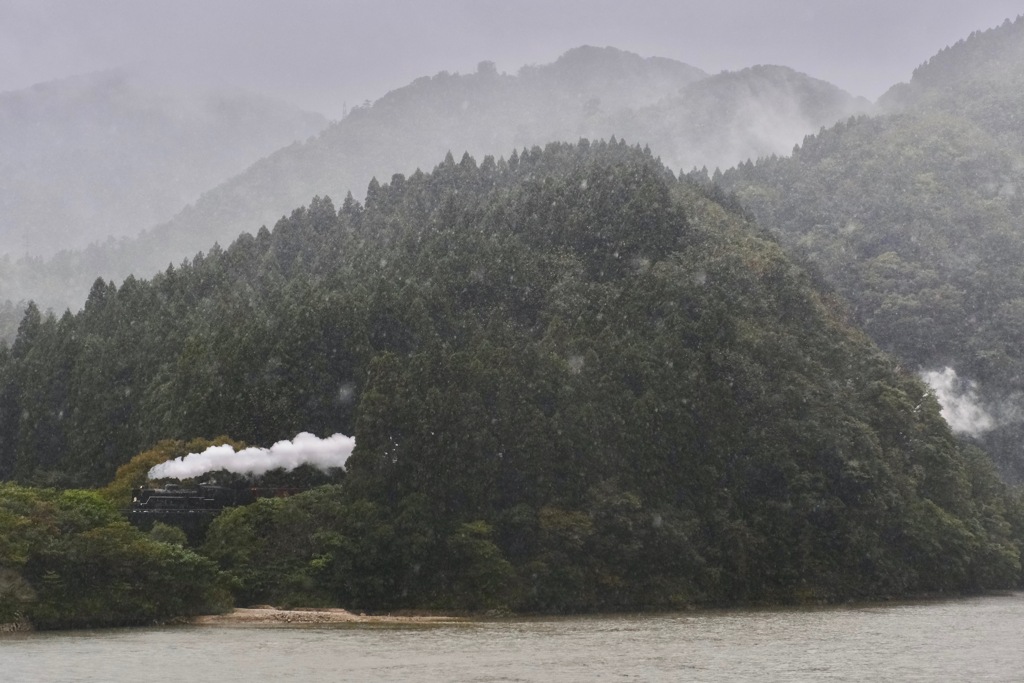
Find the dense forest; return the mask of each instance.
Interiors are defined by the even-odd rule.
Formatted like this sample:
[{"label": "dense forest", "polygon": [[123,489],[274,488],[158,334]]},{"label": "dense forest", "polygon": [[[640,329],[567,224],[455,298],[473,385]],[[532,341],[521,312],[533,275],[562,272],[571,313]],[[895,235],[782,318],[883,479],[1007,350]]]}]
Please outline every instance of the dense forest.
[{"label": "dense forest", "polygon": [[[954,438],[931,391],[849,323],[846,307],[814,271],[795,264],[734,199],[702,182],[677,178],[647,151],[614,141],[524,149],[502,160],[448,157],[432,171],[370,182],[364,203],[319,197],[276,224],[148,279],[96,280],[83,310],[58,317],[30,307],[0,365],[0,476],[24,484],[71,487],[107,485],[108,505],[124,504],[125,483],[158,459],[149,448],[223,435],[262,445],[303,432],[354,434],[357,445],[341,481],[297,495],[232,509],[214,520],[196,556],[151,545],[175,539],[134,536],[89,494],[33,492],[8,484],[0,512],[4,541],[0,563],[11,571],[0,594],[5,609],[32,617],[32,596],[74,589],[40,554],[60,562],[79,537],[110,539],[110,553],[130,542],[155,555],[153,581],[185,563],[199,586],[178,613],[212,608],[225,586],[239,603],[337,604],[371,610],[414,608],[556,612],[680,607],[684,605],[835,600],[1020,586],[1024,517],[1021,498],[1001,483],[986,455]],[[95,610],[118,592],[101,581],[86,590]],[[80,506],[91,511],[87,524],[58,521]]]},{"label": "dense forest", "polygon": [[[957,390],[977,403],[974,413],[957,424],[961,433],[991,452],[1005,478],[1024,482],[1024,358],[1020,344],[1024,321],[1024,133],[1019,119],[1024,103],[1024,18],[985,32],[979,32],[936,55],[916,71],[910,83],[895,87],[880,101],[888,115],[856,118],[807,138],[791,156],[747,163],[712,178],[752,211],[760,225],[774,232],[786,248],[814,263],[849,304],[855,321],[884,349],[899,357],[909,370],[937,372],[949,367],[959,379]],[[691,178],[711,182],[704,173]]]}]

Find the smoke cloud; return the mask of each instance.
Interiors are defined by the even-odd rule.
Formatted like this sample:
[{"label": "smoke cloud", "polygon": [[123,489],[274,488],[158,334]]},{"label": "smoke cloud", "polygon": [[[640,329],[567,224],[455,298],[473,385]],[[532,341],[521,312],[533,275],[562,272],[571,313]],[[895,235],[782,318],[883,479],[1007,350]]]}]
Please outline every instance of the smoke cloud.
[{"label": "smoke cloud", "polygon": [[228,445],[214,446],[200,453],[194,453],[154,466],[148,473],[149,479],[188,479],[211,471],[224,470],[240,474],[261,475],[271,470],[280,468],[289,471],[301,465],[311,465],[322,470],[344,466],[355,445],[354,437],[336,434],[322,440],[309,432],[299,433],[292,441],[285,440],[277,442],[269,448],[249,447],[236,452]]},{"label": "smoke cloud", "polygon": [[940,371],[928,371],[920,373],[922,378],[935,394],[942,408],[941,414],[955,433],[961,433],[976,437],[996,427],[996,419],[981,405],[976,392],[977,386],[973,381],[959,378],[954,369],[947,367]]}]

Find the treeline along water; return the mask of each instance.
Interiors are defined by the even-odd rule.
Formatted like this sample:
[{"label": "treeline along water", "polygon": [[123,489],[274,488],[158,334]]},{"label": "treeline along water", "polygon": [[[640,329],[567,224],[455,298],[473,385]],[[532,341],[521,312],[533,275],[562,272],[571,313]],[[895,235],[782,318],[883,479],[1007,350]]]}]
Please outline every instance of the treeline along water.
[{"label": "treeline along water", "polygon": [[[1023,587],[1024,501],[1001,482],[986,454],[956,442],[928,388],[846,323],[841,304],[718,190],[677,178],[649,152],[620,142],[581,142],[524,150],[504,160],[447,157],[432,171],[370,184],[365,205],[318,198],[275,226],[146,281],[96,282],[83,311],[59,319],[31,308],[9,353],[0,355],[0,479],[81,487],[109,483],[128,459],[206,434],[265,446],[300,432],[352,434],[360,444],[345,464],[344,483],[220,515],[199,549],[214,565],[133,539],[90,496],[8,488],[0,498],[18,500],[0,529],[31,550],[2,553],[39,599],[6,608],[45,628],[137,623],[205,610],[217,591],[215,567],[230,575],[236,604],[332,604],[376,611],[423,608],[563,614],[722,604],[809,602]],[[171,590],[148,583],[131,598],[139,542]],[[185,585],[174,563],[198,566],[205,589],[178,600]],[[82,580],[77,553],[90,552],[110,570]],[[82,508],[70,525],[40,523],[37,508],[56,521]]]},{"label": "treeline along water", "polygon": [[54,633],[10,634],[0,638],[0,670],[4,681],[68,682],[164,680],[173,675],[197,683],[230,681],[561,681],[1012,681],[1024,678],[1024,648],[1020,648],[1024,618],[1024,594],[940,602],[802,609],[704,611],[676,614],[497,620],[439,626],[295,628],[249,627],[182,627]]}]

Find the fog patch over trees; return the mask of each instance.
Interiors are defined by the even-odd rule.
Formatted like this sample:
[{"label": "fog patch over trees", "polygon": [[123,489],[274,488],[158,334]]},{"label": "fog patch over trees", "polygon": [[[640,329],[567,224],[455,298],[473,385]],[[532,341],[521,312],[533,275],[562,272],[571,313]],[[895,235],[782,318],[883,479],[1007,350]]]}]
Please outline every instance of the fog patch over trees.
[{"label": "fog patch over trees", "polygon": [[979,402],[975,382],[959,378],[952,368],[947,367],[940,371],[926,371],[921,373],[922,378],[934,393],[942,408],[941,414],[955,432],[978,437],[996,426],[996,420]]},{"label": "fog patch over trees", "polygon": [[[268,226],[314,196],[353,194],[361,199],[369,177],[384,179],[431,166],[446,153],[503,156],[513,150],[559,141],[618,138],[649,147],[672,169],[725,167],[764,155],[786,153],[805,135],[871,106],[831,85],[783,67],[759,67],[711,76],[695,67],[673,60],[639,55],[609,47],[582,46],[568,51],[551,64],[524,67],[516,74],[499,73],[492,62],[481,62],[473,74],[442,73],[423,77],[376,100],[356,107],[313,139],[278,149],[237,175],[209,189],[166,223],[135,222],[142,236],[63,252],[49,260],[0,262],[0,294],[12,300],[33,299],[44,309],[77,308],[97,275],[118,283],[130,274],[149,276],[209,248],[213,243],[228,244],[239,234]],[[103,221],[87,221],[82,230],[94,239],[105,237]],[[232,138],[224,135],[216,147],[230,147]],[[145,121],[146,125],[164,128],[160,121]]]}]

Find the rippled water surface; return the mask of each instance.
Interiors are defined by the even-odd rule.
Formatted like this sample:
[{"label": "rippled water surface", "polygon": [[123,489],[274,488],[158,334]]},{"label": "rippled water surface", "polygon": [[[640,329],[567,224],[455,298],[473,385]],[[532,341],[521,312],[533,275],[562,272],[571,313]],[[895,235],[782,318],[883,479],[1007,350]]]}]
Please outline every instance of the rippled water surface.
[{"label": "rippled water surface", "polygon": [[192,683],[243,681],[1010,681],[1024,681],[1024,593],[956,601],[815,609],[707,611],[680,614],[482,621],[431,626],[255,627],[187,627],[0,635],[0,682],[94,682],[185,681]]}]

